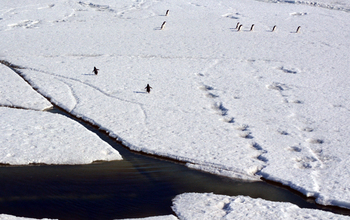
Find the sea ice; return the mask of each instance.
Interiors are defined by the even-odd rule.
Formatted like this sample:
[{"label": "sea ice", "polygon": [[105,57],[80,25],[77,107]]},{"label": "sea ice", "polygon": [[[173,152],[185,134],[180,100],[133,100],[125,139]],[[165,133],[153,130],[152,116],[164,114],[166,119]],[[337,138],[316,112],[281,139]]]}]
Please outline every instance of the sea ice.
[{"label": "sea ice", "polygon": [[[250,0],[232,1],[228,0],[160,1],[147,0],[140,2],[129,1],[117,2],[111,0],[88,2],[70,2],[62,0],[54,4],[48,0],[29,4],[25,1],[14,5],[12,1],[3,1],[0,23],[2,40],[0,44],[1,58],[24,68],[19,70],[21,75],[44,96],[70,113],[96,125],[121,141],[131,149],[187,162],[190,167],[228,176],[247,179],[255,179],[262,177],[285,184],[309,196],[316,197],[318,204],[335,205],[350,208],[349,137],[350,125],[349,52],[350,14],[346,12],[347,2],[343,8],[336,8],[345,1],[334,2],[329,0],[322,1],[318,4],[275,4]],[[143,89],[148,83],[153,88],[149,94]],[[100,70],[98,76],[92,73],[94,65]],[[239,32],[234,28],[239,21],[243,26]],[[337,7],[323,7],[321,3],[326,3]],[[160,26],[166,20],[167,25],[161,31]],[[22,156],[16,155],[16,160],[26,160]],[[163,16],[168,8],[171,12],[169,16]],[[255,24],[253,32],[248,29]]]},{"label": "sea ice", "polygon": [[116,150],[102,140],[95,134],[89,131],[78,123],[58,114],[30,110],[26,110],[6,108],[0,108],[0,117],[2,122],[0,129],[0,160],[2,164],[20,165],[37,164],[87,164],[99,160],[121,160],[122,158]]},{"label": "sea ice", "polygon": [[[0,220],[35,220],[35,218],[18,217],[17,216],[2,214],[0,214]],[[52,219],[42,218],[44,219],[40,219],[43,220],[54,220]]]},{"label": "sea ice", "polygon": [[330,219],[350,219],[350,217],[348,216],[339,215],[319,210],[309,209],[303,209],[293,204],[281,202],[275,202],[259,199],[255,199],[245,196],[238,196],[232,197],[221,195],[217,195],[209,193],[185,193],[177,196],[173,201],[173,209],[180,220],[195,220],[238,219],[246,220],[254,219],[265,220],[274,219],[288,220],[301,219],[327,220]]},{"label": "sea ice", "polygon": [[0,106],[4,106],[22,108],[30,109],[41,110],[52,107],[52,104],[43,97],[38,93],[30,86],[16,73],[8,67],[0,63],[0,71],[2,80],[0,82]]}]

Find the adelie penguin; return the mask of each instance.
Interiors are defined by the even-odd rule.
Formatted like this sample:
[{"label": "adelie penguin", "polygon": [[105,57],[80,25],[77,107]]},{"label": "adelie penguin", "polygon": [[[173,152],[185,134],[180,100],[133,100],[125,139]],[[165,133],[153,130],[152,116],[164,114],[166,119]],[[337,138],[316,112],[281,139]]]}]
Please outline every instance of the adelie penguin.
[{"label": "adelie penguin", "polygon": [[92,72],[96,75],[98,74],[99,68],[98,70],[95,66]]},{"label": "adelie penguin", "polygon": [[274,32],[276,29],[276,25],[274,26],[273,27],[271,32]]},{"label": "adelie penguin", "polygon": [[165,20],[162,24],[160,29],[163,30],[165,26],[166,22]]},{"label": "adelie penguin", "polygon": [[236,25],[235,29],[237,29],[239,27],[240,23],[239,21]]},{"label": "adelie penguin", "polygon": [[147,86],[145,88],[148,94],[149,92],[150,94],[151,89],[153,88],[148,85],[150,84],[147,84]]}]

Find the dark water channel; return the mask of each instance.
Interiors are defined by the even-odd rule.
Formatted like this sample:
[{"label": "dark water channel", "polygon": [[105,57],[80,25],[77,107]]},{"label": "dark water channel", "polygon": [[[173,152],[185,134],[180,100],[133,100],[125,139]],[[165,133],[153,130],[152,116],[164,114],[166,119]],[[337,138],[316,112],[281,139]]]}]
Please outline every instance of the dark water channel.
[{"label": "dark water channel", "polygon": [[[79,219],[112,219],[145,217],[159,215],[173,214],[171,208],[172,200],[176,195],[186,192],[212,192],[216,194],[235,195],[243,195],[275,201],[291,202],[301,207],[327,209],[316,205],[313,201],[308,201],[301,196],[287,189],[264,182],[246,182],[210,174],[190,169],[183,164],[131,152],[104,133],[85,123],[81,123],[86,127],[94,132],[120,152],[124,159],[123,161],[104,162],[87,165],[64,165],[58,166],[46,165],[13,167],[15,166],[0,167],[0,213],[36,218]],[[334,208],[326,208],[336,213],[350,214],[343,210]],[[55,108],[52,112],[63,112]]]}]

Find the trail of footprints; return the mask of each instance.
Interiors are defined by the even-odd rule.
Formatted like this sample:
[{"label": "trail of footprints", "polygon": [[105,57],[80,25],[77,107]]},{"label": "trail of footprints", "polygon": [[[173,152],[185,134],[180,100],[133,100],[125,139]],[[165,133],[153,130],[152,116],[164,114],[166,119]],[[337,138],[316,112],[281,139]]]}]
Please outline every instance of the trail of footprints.
[{"label": "trail of footprints", "polygon": [[[303,142],[300,142],[292,146],[288,146],[284,149],[290,152],[294,155],[292,159],[295,161],[294,167],[300,169],[318,169],[323,167],[323,162],[327,161],[327,156],[323,155],[322,150],[319,146],[324,143],[324,140],[317,138],[305,138],[311,135],[307,134],[315,130],[310,125],[314,122],[312,119],[301,115],[297,115],[293,113],[294,114],[285,117],[292,118],[290,119],[297,121],[293,123],[297,129],[297,131],[292,131],[295,133],[301,133],[300,137],[305,137]],[[285,83],[274,82],[265,86],[270,90],[274,90],[279,93],[280,96],[284,105],[291,104],[304,104],[304,101],[298,99],[293,96],[293,92],[288,90],[292,90],[291,86],[286,85]],[[276,69],[281,71],[286,74],[299,74],[300,70],[297,68],[287,68],[282,66],[277,68]],[[282,129],[276,131],[282,135],[289,135],[288,131]]]},{"label": "trail of footprints", "polygon": [[[293,154],[292,159],[295,163],[294,167],[298,169],[317,169],[312,172],[319,172],[316,170],[323,167],[323,162],[329,160],[329,156],[324,156],[322,150],[319,146],[324,143],[324,140],[316,138],[307,138],[314,129],[310,125],[314,122],[310,118],[300,115],[285,115],[293,120],[291,126],[286,129],[279,128],[276,132],[280,135],[300,134],[299,137],[305,137],[304,140],[291,146],[284,146],[285,151]],[[268,152],[263,149],[264,148],[254,141],[254,137],[247,124],[240,124],[236,122],[234,117],[229,114],[229,109],[225,107],[224,103],[218,101],[219,93],[213,86],[202,84],[199,88],[208,99],[212,99],[212,107],[213,113],[221,116],[223,123],[231,123],[237,131],[237,136],[248,140],[248,146],[257,150],[260,154],[255,158],[265,163],[268,163],[268,159],[263,156]],[[274,91],[278,93],[280,98],[282,98],[282,104],[285,108],[289,104],[304,104],[304,101],[297,98],[293,95],[293,86],[278,82],[273,82],[264,86],[267,88],[265,89]],[[281,66],[281,67],[274,68],[284,74],[290,74],[291,77],[302,72],[297,68]],[[197,76],[201,77],[205,76],[205,73],[197,73]]]},{"label": "trail of footprints", "polygon": [[[223,103],[219,101],[216,101],[215,99],[219,98],[219,95],[215,94],[215,90],[214,87],[207,85],[203,85],[199,87],[204,93],[207,98],[212,99],[214,100],[214,101],[211,107],[213,110],[214,114],[216,114],[220,115],[223,122],[224,123],[229,123],[233,125],[234,125],[235,130],[237,130],[237,135],[238,137],[251,140],[254,139],[250,130],[249,129],[249,125],[245,124],[240,124],[236,122],[234,117],[230,116],[228,113],[229,110],[225,107]],[[257,143],[253,141],[249,141],[247,145],[247,146],[252,148],[260,152],[260,154],[255,158],[265,163],[267,162],[267,159],[262,155],[267,152],[266,151],[262,149],[262,147]],[[204,76],[202,73],[196,75],[200,76]]]}]

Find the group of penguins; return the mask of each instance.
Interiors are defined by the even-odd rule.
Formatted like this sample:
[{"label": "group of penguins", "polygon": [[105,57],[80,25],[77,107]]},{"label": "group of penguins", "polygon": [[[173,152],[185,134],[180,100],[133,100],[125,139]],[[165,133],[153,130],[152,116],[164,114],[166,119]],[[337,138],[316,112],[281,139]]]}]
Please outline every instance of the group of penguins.
[{"label": "group of penguins", "polygon": [[[152,88],[148,83],[147,86],[145,88],[147,92],[147,93],[151,93],[150,92]],[[92,72],[96,75],[98,75],[99,68],[98,70],[95,66]]]},{"label": "group of penguins", "polygon": [[[152,88],[148,83],[147,86],[145,88],[147,92],[147,93],[151,93],[150,92]],[[99,68],[98,70],[95,66],[92,72],[96,75],[98,75]],[[166,22],[164,21],[161,27],[161,29],[163,29]],[[169,10],[167,10],[165,16],[168,16],[169,12]]]},{"label": "group of penguins", "polygon": [[[147,86],[145,88],[147,92],[147,93],[151,93],[150,92],[152,88],[148,83]],[[237,29],[239,31],[241,30],[242,26],[243,25],[238,22],[235,29]],[[96,75],[98,74],[99,68],[98,70],[95,66],[92,72]],[[164,21],[161,27],[161,31],[163,29],[166,22]],[[296,33],[299,33],[300,27],[301,26],[299,26],[296,31]],[[254,27],[254,23],[249,30],[252,31]],[[165,16],[168,16],[169,12],[169,10],[167,10]],[[276,26],[274,26],[272,30],[272,32],[274,32],[276,28]]]}]

